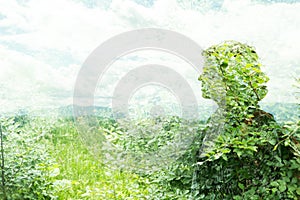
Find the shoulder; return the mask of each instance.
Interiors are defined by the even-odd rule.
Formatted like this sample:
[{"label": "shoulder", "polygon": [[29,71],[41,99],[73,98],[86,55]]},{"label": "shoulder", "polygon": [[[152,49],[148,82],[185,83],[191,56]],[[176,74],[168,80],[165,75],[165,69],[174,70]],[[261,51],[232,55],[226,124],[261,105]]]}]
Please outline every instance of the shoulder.
[{"label": "shoulder", "polygon": [[253,113],[253,118],[252,116],[251,121],[258,125],[268,125],[268,124],[276,122],[274,116],[270,113],[267,112],[260,109],[256,109]]}]

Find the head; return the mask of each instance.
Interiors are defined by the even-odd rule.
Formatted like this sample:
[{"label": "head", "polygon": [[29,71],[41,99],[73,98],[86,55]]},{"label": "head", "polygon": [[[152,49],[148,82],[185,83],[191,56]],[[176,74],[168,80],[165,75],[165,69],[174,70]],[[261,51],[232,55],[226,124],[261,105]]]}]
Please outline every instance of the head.
[{"label": "head", "polygon": [[202,83],[202,96],[205,98],[212,99],[218,103],[227,105],[231,102],[241,102],[256,106],[259,101],[264,98],[267,93],[266,85],[265,84],[269,79],[260,69],[261,65],[259,62],[258,55],[253,47],[234,41],[227,41],[217,45],[213,46],[204,51],[203,55],[205,58],[205,63],[203,73],[199,78]]}]

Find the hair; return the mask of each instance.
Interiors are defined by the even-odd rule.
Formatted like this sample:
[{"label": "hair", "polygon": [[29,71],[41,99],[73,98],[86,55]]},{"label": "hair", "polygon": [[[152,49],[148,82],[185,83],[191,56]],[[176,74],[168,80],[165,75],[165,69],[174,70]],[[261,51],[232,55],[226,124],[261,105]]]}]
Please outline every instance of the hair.
[{"label": "hair", "polygon": [[[238,97],[237,101],[246,101],[250,98],[255,104],[259,101],[264,98],[267,93],[267,89],[265,84],[267,83],[269,79],[266,74],[261,71],[261,65],[257,54],[254,47],[239,42],[233,41],[226,41],[216,45],[212,46],[205,50],[202,54],[205,58],[205,63],[204,70],[208,71],[211,73],[217,73],[217,75],[221,77],[222,81],[224,84],[226,93],[226,97],[230,96],[234,96]],[[201,81],[206,81],[200,76]]]}]

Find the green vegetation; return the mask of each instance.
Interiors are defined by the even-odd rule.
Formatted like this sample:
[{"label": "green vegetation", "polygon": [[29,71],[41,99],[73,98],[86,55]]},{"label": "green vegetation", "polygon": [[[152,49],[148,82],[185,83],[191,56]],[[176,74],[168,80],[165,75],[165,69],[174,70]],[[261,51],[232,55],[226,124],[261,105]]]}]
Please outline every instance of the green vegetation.
[{"label": "green vegetation", "polygon": [[[209,140],[203,144],[197,166],[196,191],[196,198],[199,194],[204,199],[297,199],[300,194],[299,187],[300,180],[298,176],[300,167],[299,148],[299,131],[295,124],[293,128],[289,127],[282,128],[274,119],[272,115],[260,109],[258,103],[267,94],[266,83],[269,79],[260,69],[261,65],[254,48],[234,41],[230,41],[208,48],[203,54],[207,58],[204,69],[204,73],[200,76],[200,80],[204,83],[203,92],[203,97],[213,99],[218,103],[219,107],[215,115],[212,115],[208,123],[219,129],[209,127],[203,132]],[[210,140],[215,142],[209,145]]]},{"label": "green vegetation", "polygon": [[[206,122],[185,120],[178,117],[163,117],[118,121],[99,115],[93,125],[93,142],[89,144],[84,135],[77,130],[78,121],[69,117],[35,117],[20,113],[12,117],[1,117],[1,179],[0,198],[9,200],[28,199],[144,199],[260,199],[300,199],[300,120],[292,118],[279,124],[274,119],[272,115],[260,109],[258,102],[268,93],[265,84],[269,79],[261,70],[261,65],[253,47],[232,41],[208,48],[204,53],[206,60],[204,72],[199,79],[203,82],[203,97],[215,100],[220,107]],[[285,119],[289,117],[284,111],[280,111]],[[99,152],[92,151],[95,146]]]}]

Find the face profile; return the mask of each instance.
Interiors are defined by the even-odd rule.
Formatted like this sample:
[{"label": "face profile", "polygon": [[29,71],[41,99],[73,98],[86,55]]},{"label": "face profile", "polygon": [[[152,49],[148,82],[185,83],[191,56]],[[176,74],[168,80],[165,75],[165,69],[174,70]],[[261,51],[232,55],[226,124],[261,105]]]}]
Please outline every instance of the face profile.
[{"label": "face profile", "polygon": [[258,56],[254,48],[248,45],[233,41],[225,41],[225,42],[211,47],[204,51],[203,55],[205,58],[205,63],[203,71],[199,78],[202,83],[202,96],[205,98],[214,100],[220,105],[230,106],[230,102],[237,102],[250,105],[248,106],[255,106],[260,100],[264,98],[267,93],[266,85],[265,84],[269,79],[260,69],[261,65],[258,60]]},{"label": "face profile", "polygon": [[[238,195],[240,199],[249,199],[256,195],[255,199],[275,199],[280,195],[279,199],[287,199],[289,191],[285,188],[277,193],[271,192],[274,188],[271,183],[277,182],[281,183],[286,177],[299,174],[299,170],[295,166],[295,172],[291,173],[289,165],[290,161],[298,158],[298,150],[295,144],[299,144],[298,140],[294,139],[294,145],[289,138],[293,132],[296,136],[296,131],[288,130],[277,123],[273,115],[261,109],[258,103],[266,96],[267,92],[266,84],[269,79],[264,72],[261,71],[261,64],[255,49],[249,45],[234,41],[226,41],[216,45],[212,46],[202,52],[205,59],[203,71],[199,78],[202,83],[202,94],[203,98],[212,99],[218,104],[217,110],[213,113],[207,121],[206,127],[203,131],[199,150],[197,153],[197,167],[194,173],[194,182],[196,187],[200,185],[195,191],[196,195],[200,194],[211,199],[235,199]],[[277,167],[278,162],[285,163]],[[248,192],[249,196],[243,195]]]},{"label": "face profile", "polygon": [[225,85],[222,79],[222,75],[220,74],[215,66],[205,66],[202,74],[199,78],[200,81],[202,81],[202,90],[201,88],[203,98],[211,99],[218,103],[222,102],[222,101],[225,97],[226,92]]}]

